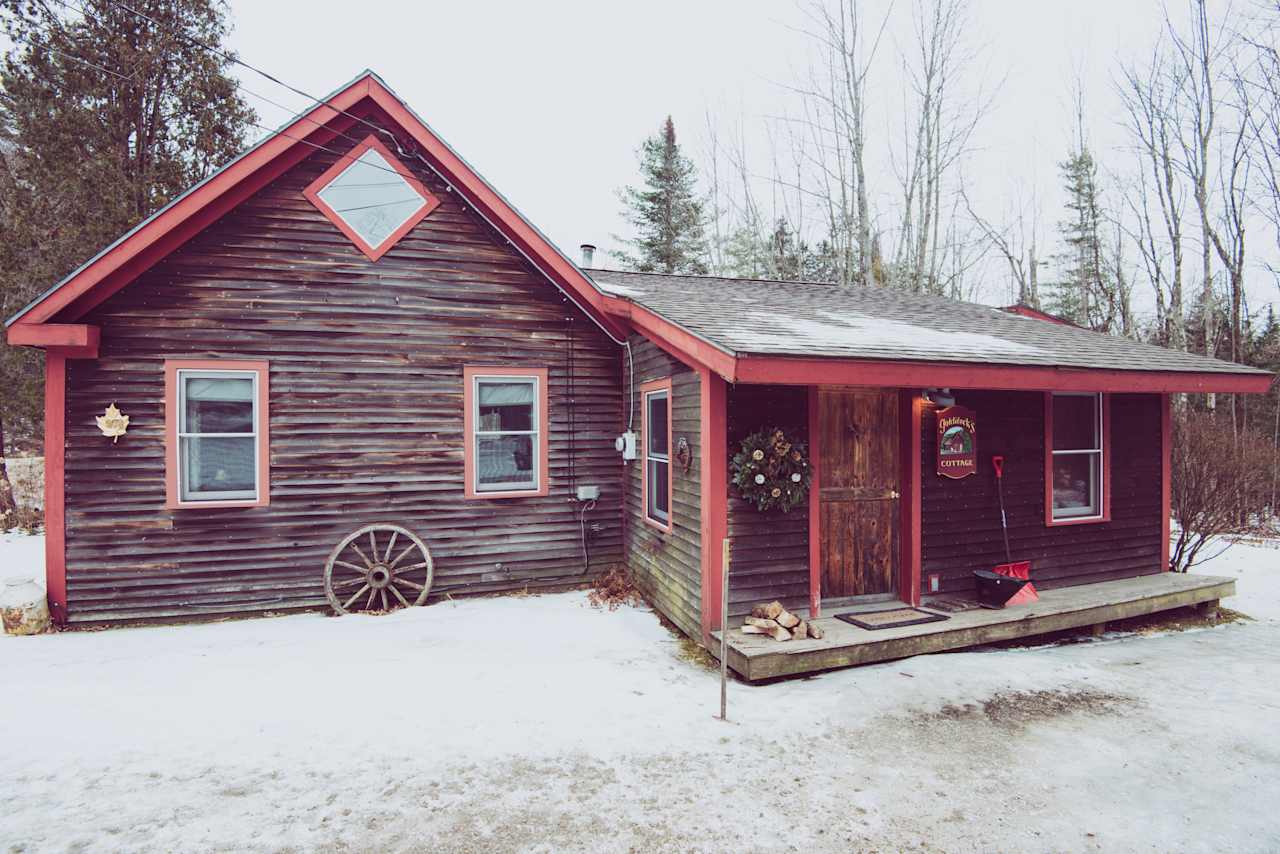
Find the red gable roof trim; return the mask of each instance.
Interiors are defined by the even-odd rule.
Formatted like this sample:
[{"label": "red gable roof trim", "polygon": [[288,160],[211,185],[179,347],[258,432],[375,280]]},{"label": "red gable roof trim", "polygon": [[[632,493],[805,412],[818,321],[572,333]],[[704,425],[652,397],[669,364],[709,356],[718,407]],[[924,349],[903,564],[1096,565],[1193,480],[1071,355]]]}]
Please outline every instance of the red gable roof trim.
[{"label": "red gable roof trim", "polygon": [[605,312],[604,298],[591,281],[422,121],[374,73],[367,71],[310,110],[302,114],[131,230],[8,321],[12,343],[15,327],[43,324],[61,314],[75,320],[137,277],[246,198],[352,126],[358,120],[345,114],[369,100],[425,150],[424,162],[451,187],[535,267],[550,279],[565,297],[587,313],[611,337],[618,340],[623,328]]}]

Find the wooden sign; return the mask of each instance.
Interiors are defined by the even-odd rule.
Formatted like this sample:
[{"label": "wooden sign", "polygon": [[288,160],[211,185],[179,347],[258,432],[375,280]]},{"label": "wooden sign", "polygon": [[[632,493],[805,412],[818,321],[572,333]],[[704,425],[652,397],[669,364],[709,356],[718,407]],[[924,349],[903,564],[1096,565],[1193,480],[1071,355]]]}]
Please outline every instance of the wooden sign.
[{"label": "wooden sign", "polygon": [[976,414],[970,409],[959,406],[951,406],[940,410],[936,413],[937,429],[937,475],[959,480],[977,472]]}]

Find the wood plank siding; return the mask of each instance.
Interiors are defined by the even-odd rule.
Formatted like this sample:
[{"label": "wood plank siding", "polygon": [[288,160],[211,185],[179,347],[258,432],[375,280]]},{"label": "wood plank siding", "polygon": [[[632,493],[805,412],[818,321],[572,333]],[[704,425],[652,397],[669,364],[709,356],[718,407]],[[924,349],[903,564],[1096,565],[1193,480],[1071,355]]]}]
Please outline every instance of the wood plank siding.
[{"label": "wood plank siding", "polygon": [[[700,384],[697,373],[640,335],[630,337],[634,375],[628,378],[634,405],[632,428],[638,434],[637,459],[626,465],[626,559],[634,581],[651,603],[690,637],[701,637]],[[643,444],[640,388],[643,383],[669,377],[672,381],[670,408],[672,443],[671,479],[672,483],[671,530],[667,533],[645,522],[642,489]],[[675,457],[675,446],[684,437],[691,449],[691,465],[687,474]]]},{"label": "wood plank siding", "polygon": [[[729,618],[731,623],[748,614],[753,604],[779,599],[790,609],[807,608],[809,593],[809,521],[807,504],[787,513],[776,511],[762,512],[737,496],[736,489],[729,487],[728,524],[731,547]],[[808,388],[799,386],[751,385],[731,385],[728,391],[728,454],[738,453],[743,439],[761,429],[777,427],[808,444]]]},{"label": "wood plank siding", "polygon": [[1015,560],[1030,559],[1036,586],[1046,589],[1160,572],[1161,502],[1160,395],[1111,394],[1111,521],[1059,527],[1045,526],[1044,395],[1036,392],[959,391],[955,400],[977,412],[979,464],[976,474],[958,481],[936,476],[936,426],[933,413],[927,409],[922,420],[922,588],[927,594],[930,574],[940,574],[942,592],[971,590],[973,572],[1005,561],[996,488],[990,457],[1004,454],[1004,484],[1011,552]]},{"label": "wood plank siding", "polygon": [[[335,155],[318,151],[233,210],[84,318],[102,329],[101,358],[69,361],[66,469],[68,606],[72,622],[265,611],[323,605],[322,573],[327,553],[345,534],[371,521],[402,524],[425,539],[435,558],[434,596],[560,586],[584,579],[576,485],[599,484],[602,498],[586,521],[604,526],[591,540],[592,572],[622,559],[622,475],[612,440],[624,424],[620,349],[419,162],[406,162],[442,204],[373,264],[302,195],[303,189],[336,161]],[[249,509],[165,508],[164,358],[262,360],[270,362],[270,506]],[[463,365],[543,366],[549,370],[550,488],[546,497],[463,500]],[[95,428],[94,417],[113,401],[131,418],[128,434],[114,445]],[[687,508],[688,489],[677,491]]]}]

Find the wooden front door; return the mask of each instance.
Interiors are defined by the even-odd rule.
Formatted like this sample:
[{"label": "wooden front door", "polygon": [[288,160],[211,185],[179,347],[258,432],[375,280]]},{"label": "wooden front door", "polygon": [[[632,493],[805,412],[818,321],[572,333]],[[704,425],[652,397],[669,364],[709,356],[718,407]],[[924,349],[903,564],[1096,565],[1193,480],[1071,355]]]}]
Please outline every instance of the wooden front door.
[{"label": "wooden front door", "polygon": [[895,592],[899,564],[899,463],[898,394],[897,390],[822,388],[818,392],[819,439],[821,595],[824,599]]}]

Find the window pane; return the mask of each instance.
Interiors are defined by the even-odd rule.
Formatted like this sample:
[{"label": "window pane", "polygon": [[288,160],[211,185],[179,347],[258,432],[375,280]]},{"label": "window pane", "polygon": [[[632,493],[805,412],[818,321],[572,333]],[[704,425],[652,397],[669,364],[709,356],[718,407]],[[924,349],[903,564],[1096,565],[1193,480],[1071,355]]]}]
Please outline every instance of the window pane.
[{"label": "window pane", "polygon": [[1052,463],[1053,481],[1053,514],[1055,518],[1068,518],[1076,516],[1100,516],[1099,492],[1101,453],[1085,454],[1054,455]]},{"label": "window pane", "polygon": [[668,495],[669,473],[669,462],[654,460],[648,460],[648,517],[665,522],[669,519],[669,499]]},{"label": "window pane", "polygon": [[254,429],[253,420],[253,379],[245,377],[208,378],[204,377],[185,377],[185,405],[182,421],[181,432],[196,433],[252,433]]},{"label": "window pane", "polygon": [[1096,411],[1097,397],[1092,395],[1055,395],[1053,399],[1053,450],[1096,449],[1100,447],[1096,430]]},{"label": "window pane", "polygon": [[184,465],[183,499],[191,498],[193,493],[223,493],[228,492],[245,493],[245,497],[252,497],[255,487],[255,437],[219,438],[185,437],[181,439]]},{"label": "window pane", "polygon": [[478,385],[479,423],[477,429],[481,431],[528,431],[534,429],[534,384],[530,382],[481,381]]},{"label": "window pane", "polygon": [[477,490],[499,491],[509,489],[528,489],[536,487],[533,468],[534,437],[529,435],[514,436],[481,436],[476,439]]},{"label": "window pane", "polygon": [[390,163],[376,150],[370,148],[336,178],[323,188],[318,194],[366,243],[376,248],[387,239],[424,204],[424,199],[405,179],[393,170]]},{"label": "window pane", "polygon": [[665,456],[669,456],[668,427],[668,398],[666,394],[648,396],[648,434],[647,441],[648,453]]}]

